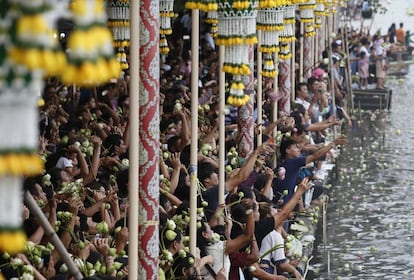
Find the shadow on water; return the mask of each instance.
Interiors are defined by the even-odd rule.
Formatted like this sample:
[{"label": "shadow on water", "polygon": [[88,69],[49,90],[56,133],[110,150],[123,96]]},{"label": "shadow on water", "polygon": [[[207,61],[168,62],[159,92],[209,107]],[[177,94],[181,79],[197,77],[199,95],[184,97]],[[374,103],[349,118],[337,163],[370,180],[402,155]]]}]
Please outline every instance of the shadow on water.
[{"label": "shadow on water", "polygon": [[337,176],[332,176],[327,185],[330,199],[327,210],[327,240],[323,243],[321,224],[318,230],[312,267],[307,279],[414,279],[414,236],[413,231],[414,209],[414,132],[413,109],[411,91],[414,85],[414,80],[395,79],[387,82],[394,90],[391,112],[367,112],[357,113],[357,120],[349,136],[349,145],[341,151],[337,161]]}]

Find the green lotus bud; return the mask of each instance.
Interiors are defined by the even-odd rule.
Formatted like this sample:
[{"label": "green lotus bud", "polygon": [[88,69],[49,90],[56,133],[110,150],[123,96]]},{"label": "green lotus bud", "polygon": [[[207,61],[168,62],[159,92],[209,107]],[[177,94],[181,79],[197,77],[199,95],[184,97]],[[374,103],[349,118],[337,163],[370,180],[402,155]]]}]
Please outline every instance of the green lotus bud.
[{"label": "green lotus bud", "polygon": [[116,248],[109,248],[108,250],[108,254],[111,256],[116,256]]},{"label": "green lotus bud", "polygon": [[114,233],[116,234],[121,231],[122,227],[120,226],[119,226],[114,229]]},{"label": "green lotus bud", "polygon": [[107,267],[106,272],[109,276],[110,275],[116,271],[116,267],[115,269],[114,265],[110,265],[112,266]]},{"label": "green lotus bud", "polygon": [[175,239],[177,235],[177,233],[172,230],[167,230],[165,234],[165,236],[167,239],[167,240],[171,241],[175,240]]},{"label": "green lotus bud", "polygon": [[116,262],[116,260],[113,264],[113,265],[115,268],[117,270],[121,268],[123,264],[120,262]]},{"label": "green lotus bud", "polygon": [[187,254],[185,251],[186,250],[181,249],[179,252],[179,255],[181,258],[185,258]]}]

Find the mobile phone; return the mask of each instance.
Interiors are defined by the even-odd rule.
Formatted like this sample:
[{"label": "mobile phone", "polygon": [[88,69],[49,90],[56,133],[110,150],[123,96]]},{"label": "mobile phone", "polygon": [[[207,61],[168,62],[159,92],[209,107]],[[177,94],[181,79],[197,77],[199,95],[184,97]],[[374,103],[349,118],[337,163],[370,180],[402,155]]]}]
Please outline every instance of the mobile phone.
[{"label": "mobile phone", "polygon": [[42,253],[42,258],[44,267],[48,267],[50,260],[50,252],[44,251]]},{"label": "mobile phone", "polygon": [[188,35],[183,35],[183,40],[190,40],[190,36]]}]

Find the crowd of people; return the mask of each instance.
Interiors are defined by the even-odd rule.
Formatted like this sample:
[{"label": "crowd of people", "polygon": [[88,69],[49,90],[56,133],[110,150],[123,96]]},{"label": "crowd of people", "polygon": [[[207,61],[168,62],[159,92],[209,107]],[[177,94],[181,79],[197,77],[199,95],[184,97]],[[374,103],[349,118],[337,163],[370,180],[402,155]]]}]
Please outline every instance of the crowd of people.
[{"label": "crowd of people", "polygon": [[[346,137],[330,138],[329,130],[336,126],[342,126],[345,132],[353,123],[343,106],[346,98],[340,63],[344,60],[339,39],[332,42],[334,64],[332,70],[322,60],[307,81],[297,81],[295,96],[291,112],[280,112],[276,121],[272,121],[271,98],[272,80],[264,81],[268,88],[263,97],[263,124],[256,127],[255,133],[261,131],[264,141],[244,159],[237,154],[237,145],[240,134],[237,130],[237,107],[230,107],[226,119],[226,155],[225,204],[219,204],[218,117],[219,65],[216,47],[208,26],[203,25],[200,43],[200,62],[198,140],[190,134],[190,102],[191,58],[190,41],[185,38],[189,28],[178,20],[175,31],[169,39],[171,52],[162,62],[160,73],[160,151],[159,159],[160,193],[159,201],[160,279],[303,279],[304,273],[298,265],[299,257],[286,251],[284,244],[293,238],[289,231],[289,224],[295,220],[297,213],[305,213],[312,205],[321,206],[324,202],[324,191],[322,162],[333,157],[330,151],[338,145],[346,144]],[[63,85],[58,79],[51,78],[46,81],[42,96],[44,103],[39,109],[40,123],[39,151],[45,161],[45,174],[25,179],[24,187],[34,198],[85,278],[98,279],[98,275],[106,275],[107,279],[122,279],[128,276],[128,148],[130,143],[129,126],[129,74],[127,69],[122,77],[99,87],[84,88]],[[68,269],[39,220],[26,205],[24,209],[24,228],[29,240],[26,251],[16,256],[3,255],[0,266],[2,274],[8,279],[21,276],[26,269],[32,271],[36,279],[70,279]],[[190,141],[199,141],[197,177],[198,183],[197,254],[193,255],[188,250],[190,184]],[[330,75],[334,76],[334,85],[330,84]],[[274,127],[278,127],[278,133],[274,134]]]},{"label": "crowd of people", "polygon": [[407,57],[411,57],[414,48],[411,44],[412,42],[410,31],[404,29],[404,23],[400,22],[398,26],[393,22],[385,34],[378,33],[371,35],[369,31],[362,27],[358,32],[354,30],[349,33],[349,53],[351,64],[351,73],[355,78],[353,81],[354,88],[367,89],[371,88],[382,89],[386,89],[384,82],[386,77],[387,71],[390,67],[390,62],[396,61],[401,62]]}]

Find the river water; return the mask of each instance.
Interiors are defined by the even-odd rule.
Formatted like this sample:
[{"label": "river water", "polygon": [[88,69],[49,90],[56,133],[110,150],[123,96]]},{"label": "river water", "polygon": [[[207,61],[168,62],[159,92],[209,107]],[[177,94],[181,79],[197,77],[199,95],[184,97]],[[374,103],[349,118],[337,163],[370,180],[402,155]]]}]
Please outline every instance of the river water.
[{"label": "river water", "polygon": [[[391,112],[364,112],[357,115],[359,121],[349,135],[349,145],[341,152],[337,162],[338,172],[334,172],[332,178],[328,183],[330,199],[327,210],[327,228],[326,241],[319,240],[316,249],[316,258],[312,266],[315,273],[313,279],[414,279],[414,130],[412,97],[412,88],[414,88],[414,79],[407,79],[414,71],[414,66],[405,80],[399,79],[388,81],[388,85],[394,89]],[[318,236],[322,237],[322,230],[318,230]]]},{"label": "river water", "polygon": [[[414,279],[414,115],[414,66],[410,66],[408,76],[390,79],[385,84],[393,90],[392,107],[389,112],[368,112],[356,113],[357,120],[349,136],[349,144],[341,153],[338,159],[337,168],[328,184],[330,199],[327,210],[327,226],[325,243],[321,238],[323,232],[320,227],[318,233],[319,239],[316,245],[309,279]],[[412,18],[405,18],[406,27],[412,22]],[[404,20],[404,15],[401,15],[397,22]],[[404,3],[414,1],[400,1]]]}]

